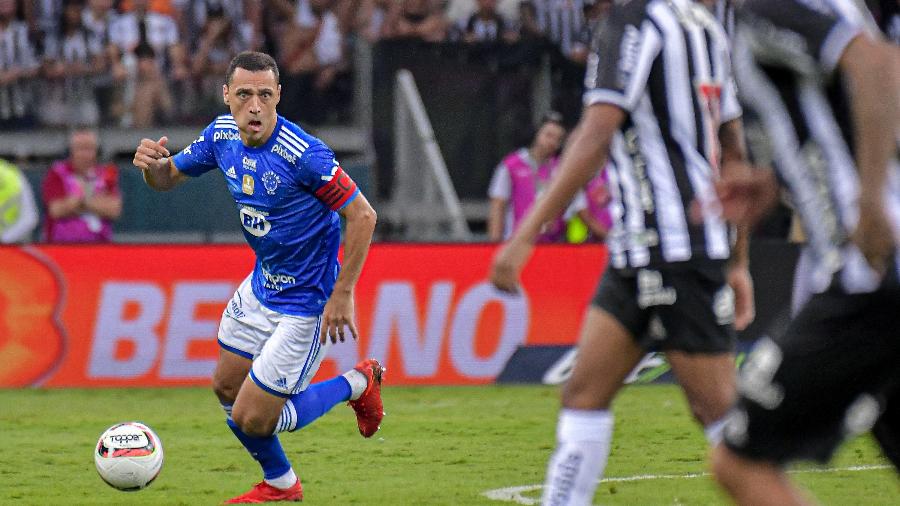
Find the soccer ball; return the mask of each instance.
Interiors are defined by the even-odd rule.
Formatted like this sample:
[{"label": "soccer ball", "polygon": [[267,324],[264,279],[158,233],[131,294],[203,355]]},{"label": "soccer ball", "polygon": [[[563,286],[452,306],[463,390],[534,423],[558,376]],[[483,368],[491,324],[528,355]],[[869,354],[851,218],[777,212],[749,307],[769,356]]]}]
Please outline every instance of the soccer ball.
[{"label": "soccer ball", "polygon": [[112,487],[125,491],[136,491],[148,486],[159,474],[163,461],[163,448],[159,438],[152,429],[141,423],[133,422],[115,424],[102,433],[97,443],[94,454],[96,468],[101,478]]}]

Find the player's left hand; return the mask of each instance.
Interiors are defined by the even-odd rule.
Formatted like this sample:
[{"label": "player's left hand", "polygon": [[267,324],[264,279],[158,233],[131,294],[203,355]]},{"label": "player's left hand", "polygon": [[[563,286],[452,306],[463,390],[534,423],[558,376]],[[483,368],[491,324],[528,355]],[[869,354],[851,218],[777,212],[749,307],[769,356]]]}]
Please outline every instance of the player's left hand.
[{"label": "player's left hand", "polygon": [[490,275],[490,279],[494,286],[501,291],[513,294],[517,294],[519,290],[519,279],[520,273],[525,263],[533,250],[533,245],[516,240],[512,240],[504,245],[495,256]]},{"label": "player's left hand", "polygon": [[751,172],[735,173],[734,171],[716,183],[715,188],[720,205],[723,217],[736,225],[753,226],[763,218],[777,203],[779,195],[778,183],[772,171],[768,170],[757,170]]},{"label": "player's left hand", "polygon": [[746,266],[730,266],[727,273],[727,281],[734,293],[734,328],[739,331],[746,329],[755,319],[755,305],[753,289],[753,282],[748,269]]},{"label": "player's left hand", "polygon": [[358,340],[358,333],[354,319],[354,305],[353,292],[349,291],[335,290],[327,302],[324,309],[322,317],[322,328],[320,332],[320,342],[324,345],[328,339],[334,344],[339,340],[343,343],[346,339],[345,332],[345,328],[349,330],[354,340]]}]

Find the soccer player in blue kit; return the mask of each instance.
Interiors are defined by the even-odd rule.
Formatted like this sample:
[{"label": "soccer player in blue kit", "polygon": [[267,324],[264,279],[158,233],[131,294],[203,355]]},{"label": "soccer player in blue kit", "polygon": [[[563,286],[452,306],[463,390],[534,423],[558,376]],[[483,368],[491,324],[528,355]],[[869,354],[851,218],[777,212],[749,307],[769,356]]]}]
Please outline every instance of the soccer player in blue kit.
[{"label": "soccer player in blue kit", "polygon": [[[381,393],[382,366],[374,358],[361,361],[353,370],[329,380],[310,385],[329,345],[345,339],[345,326],[356,340],[358,334],[354,321],[354,288],[365,260],[376,221],[376,212],[339,165],[330,148],[275,112],[280,98],[279,72],[275,61],[265,53],[242,52],[230,62],[222,95],[232,114],[217,117],[192,144],[173,157],[166,147],[167,139],[142,139],[133,159],[150,188],[167,191],[186,179],[219,168],[235,201],[246,239],[256,254],[256,265],[226,306],[218,331],[219,355],[212,386],[226,413],[228,426],[263,469],[264,479],[248,492],[229,500],[229,504],[303,500],[302,487],[276,436],[279,432],[299,430],[345,400],[355,410],[360,434],[370,438],[378,429],[383,416]],[[344,264],[342,269],[337,259],[341,216],[346,219]]]}]

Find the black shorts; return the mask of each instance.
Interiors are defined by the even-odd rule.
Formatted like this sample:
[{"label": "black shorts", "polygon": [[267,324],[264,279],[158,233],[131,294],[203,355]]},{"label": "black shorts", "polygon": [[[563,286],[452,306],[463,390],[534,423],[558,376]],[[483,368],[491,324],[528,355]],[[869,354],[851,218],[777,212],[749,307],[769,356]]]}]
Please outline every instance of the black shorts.
[{"label": "black shorts", "polygon": [[736,336],[733,328],[734,312],[734,295],[725,278],[725,262],[707,260],[636,269],[621,269],[609,268],[604,274],[592,301],[593,305],[611,314],[627,329],[642,348],[657,351],[675,350],[694,353],[731,353],[735,350]]},{"label": "black shorts", "polygon": [[765,339],[758,343],[742,369],[739,385],[740,399],[725,428],[725,441],[730,449],[747,458],[783,464],[795,460],[815,460],[823,463],[830,459],[837,447],[847,437],[876,427],[875,433],[887,456],[898,465],[900,446],[900,333],[900,285],[892,279],[875,292],[866,294],[847,294],[835,289],[813,296],[787,328],[784,334],[774,341]]}]

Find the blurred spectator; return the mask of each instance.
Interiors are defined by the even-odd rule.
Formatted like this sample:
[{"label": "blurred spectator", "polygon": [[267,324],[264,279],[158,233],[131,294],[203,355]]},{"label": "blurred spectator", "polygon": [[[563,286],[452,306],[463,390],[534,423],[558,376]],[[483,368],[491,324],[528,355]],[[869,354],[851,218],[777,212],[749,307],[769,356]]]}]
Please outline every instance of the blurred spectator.
[{"label": "blurred spectator", "polygon": [[124,109],[121,84],[125,81],[127,74],[126,70],[121,60],[118,48],[111,43],[110,31],[117,14],[113,6],[113,0],[88,0],[86,6],[82,12],[82,25],[87,33],[87,42],[89,53],[93,55],[96,72],[93,79],[95,98],[101,116],[100,123],[107,124],[117,122],[124,114]]},{"label": "blurred spectator", "polygon": [[[448,0],[444,9],[445,16],[451,24],[463,27],[471,16],[478,9],[477,0]],[[497,11],[504,20],[508,21],[511,29],[518,30],[519,15],[519,11],[521,0],[497,0]]]},{"label": "blurred spectator", "polygon": [[110,33],[112,42],[119,50],[128,75],[125,92],[125,104],[130,116],[123,119],[123,123],[141,127],[151,126],[157,121],[170,118],[173,107],[173,98],[167,76],[180,87],[184,86],[189,73],[186,64],[185,50],[180,41],[177,24],[171,16],[148,11],[148,0],[131,0],[132,10],[116,18]]},{"label": "blurred spectator", "polygon": [[46,37],[55,37],[59,32],[62,15],[62,11],[64,7],[64,0],[33,0],[21,2],[21,8],[20,12],[23,17],[33,41],[37,41],[39,46],[41,41]]},{"label": "blurred spectator", "polygon": [[89,34],[82,23],[83,0],[68,0],[64,6],[59,33],[44,39],[43,73],[48,85],[42,92],[41,108],[39,114],[44,125],[59,126],[70,124],[97,125],[99,118],[99,113],[94,94],[94,77],[104,70],[105,48],[89,45]]},{"label": "blurred spectator", "polygon": [[612,0],[583,0],[584,17],[585,21],[577,37],[573,42],[568,57],[570,60],[581,65],[585,65],[592,41],[601,21],[609,12],[612,6]]},{"label": "blurred spectator", "polygon": [[29,242],[33,231],[38,223],[38,213],[31,187],[28,181],[18,167],[7,161],[0,159],[0,243],[8,244]]},{"label": "blurred spectator", "polygon": [[31,79],[36,76],[39,70],[39,62],[29,38],[26,24],[16,19],[17,3],[13,0],[0,0],[0,128],[21,128],[30,125],[33,120]]},{"label": "blurred spectator", "polygon": [[144,5],[146,10],[174,18],[178,13],[176,6],[183,4],[185,0],[151,0],[147,1],[133,0],[120,0],[118,3],[122,12],[129,12],[136,9],[138,4]]},{"label": "blurred spectator", "polygon": [[567,242],[576,244],[587,242],[604,243],[613,223],[610,206],[611,194],[609,189],[608,170],[604,167],[587,184],[583,190],[579,191],[569,208],[567,212],[568,221],[566,231]]},{"label": "blurred spectator", "polygon": [[199,48],[203,38],[214,25],[221,24],[223,19],[229,23],[228,33],[229,42],[240,48],[256,47],[259,42],[256,32],[257,26],[256,11],[253,7],[259,2],[255,0],[180,0],[183,4],[182,11],[182,16],[186,31],[184,39],[184,45],[193,49]]},{"label": "blurred spectator", "polygon": [[42,193],[45,206],[45,237],[48,242],[110,242],[112,237],[112,223],[119,218],[122,208],[122,201],[119,191],[117,167],[112,163],[102,164],[97,161],[98,141],[96,133],[91,130],[81,129],[70,134],[70,159],[54,162],[43,182]]},{"label": "blurred spectator", "polygon": [[600,27],[602,18],[606,16],[611,8],[612,0],[583,0],[582,4],[583,14],[583,21],[578,31],[571,38],[567,36],[561,43],[560,50],[560,57],[556,58],[553,65],[553,89],[552,106],[561,112],[568,123],[575,123],[580,116],[583,107],[582,102],[582,96],[584,92],[584,78],[588,56],[592,41],[596,32]]},{"label": "blurred spectator", "polygon": [[[326,121],[332,113],[336,112],[341,103],[349,101],[342,93],[342,85],[347,84],[343,90],[349,90],[348,64],[345,60],[344,39],[339,27],[338,18],[332,10],[336,0],[299,0],[295,6],[281,7],[285,12],[290,14],[293,22],[281,35],[281,79],[283,100],[279,106],[284,116],[293,121],[310,124],[320,124]],[[289,2],[269,0],[272,4],[285,4]]]},{"label": "blurred spectator", "polygon": [[356,23],[357,29],[363,38],[373,44],[383,37],[387,26],[386,22],[392,9],[399,8],[396,0],[363,0],[361,4]]},{"label": "blurred spectator", "polygon": [[466,24],[463,37],[464,42],[471,43],[496,43],[502,40],[509,43],[514,43],[519,35],[512,29],[512,25],[497,12],[497,0],[477,0],[478,8],[469,18]]},{"label": "blurred spectator", "polygon": [[428,42],[443,42],[446,38],[449,25],[448,21],[444,14],[432,0],[400,0],[401,4],[400,10],[394,9],[389,17],[385,34],[385,38],[405,38],[418,39]]},{"label": "blurred spectator", "polygon": [[[523,147],[506,156],[495,170],[488,193],[490,198],[490,213],[488,219],[488,235],[490,241],[497,242],[509,237],[528,210],[546,188],[558,167],[558,153],[566,133],[561,114],[551,111],[545,115],[528,148]],[[537,242],[560,242],[563,238],[565,225],[562,215],[553,222],[546,224]]]},{"label": "blurred spectator", "polygon": [[235,55],[248,48],[252,36],[245,31],[239,13],[244,11],[240,0],[228,2],[221,0],[202,0],[194,4],[194,20],[201,24],[199,42],[192,56],[191,70],[196,83],[196,91],[200,97],[198,113],[204,117],[222,110],[222,99],[221,86],[231,60]]},{"label": "blurred spectator", "polygon": [[522,4],[530,4],[531,8],[527,8],[521,12],[526,17],[534,16],[534,18],[523,20],[523,25],[527,23],[529,31],[537,29],[541,35],[559,49],[564,56],[571,53],[573,44],[577,41],[584,23],[583,6],[583,0],[524,0]]}]

